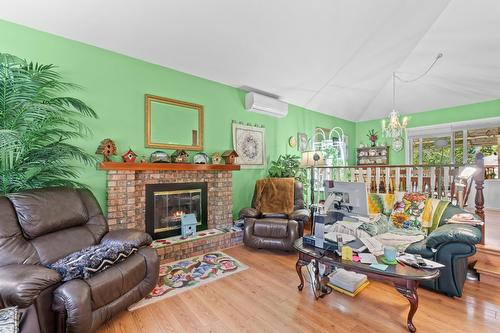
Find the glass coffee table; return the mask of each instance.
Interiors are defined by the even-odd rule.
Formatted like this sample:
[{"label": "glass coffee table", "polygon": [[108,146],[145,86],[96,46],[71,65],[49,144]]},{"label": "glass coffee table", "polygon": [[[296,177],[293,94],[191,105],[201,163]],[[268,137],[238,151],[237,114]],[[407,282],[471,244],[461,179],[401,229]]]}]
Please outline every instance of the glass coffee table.
[{"label": "glass coffee table", "polygon": [[321,281],[319,271],[319,263],[325,264],[327,273],[334,268],[343,268],[347,270],[367,275],[369,278],[379,280],[392,282],[398,292],[402,294],[410,303],[410,307],[407,319],[407,327],[410,332],[415,332],[416,329],[412,321],[418,307],[418,298],[417,289],[420,281],[436,279],[439,275],[439,269],[417,269],[406,265],[404,266],[400,264],[395,265],[391,265],[384,271],[373,268],[366,264],[343,260],[333,252],[302,244],[304,239],[300,238],[294,242],[294,247],[298,252],[298,259],[296,265],[296,270],[300,280],[300,284],[297,288],[301,291],[304,286],[304,278],[302,274],[302,267],[310,263],[314,259],[315,283],[316,293],[315,291],[316,298],[323,297],[331,292],[331,288]]}]

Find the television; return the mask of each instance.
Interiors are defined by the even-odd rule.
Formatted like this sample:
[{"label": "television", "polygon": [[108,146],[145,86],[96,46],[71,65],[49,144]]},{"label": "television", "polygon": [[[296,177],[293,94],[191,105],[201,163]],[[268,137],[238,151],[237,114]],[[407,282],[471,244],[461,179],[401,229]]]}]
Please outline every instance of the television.
[{"label": "television", "polygon": [[332,180],[324,182],[325,193],[327,198],[324,204],[324,208],[325,212],[332,211],[339,211],[348,215],[350,214],[355,215],[368,216],[368,196],[365,182],[353,182],[331,181]]}]

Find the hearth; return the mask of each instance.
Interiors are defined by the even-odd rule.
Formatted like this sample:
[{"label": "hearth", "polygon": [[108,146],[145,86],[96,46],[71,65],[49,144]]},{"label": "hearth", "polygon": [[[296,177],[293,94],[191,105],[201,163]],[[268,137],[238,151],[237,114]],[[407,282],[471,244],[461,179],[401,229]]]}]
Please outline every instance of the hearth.
[{"label": "hearth", "polygon": [[181,219],[184,214],[195,214],[198,222],[197,227],[197,231],[205,230],[208,228],[207,199],[207,183],[202,182],[196,183],[176,183],[154,184],[146,184],[146,193],[145,216],[146,231],[155,239],[181,235]]}]

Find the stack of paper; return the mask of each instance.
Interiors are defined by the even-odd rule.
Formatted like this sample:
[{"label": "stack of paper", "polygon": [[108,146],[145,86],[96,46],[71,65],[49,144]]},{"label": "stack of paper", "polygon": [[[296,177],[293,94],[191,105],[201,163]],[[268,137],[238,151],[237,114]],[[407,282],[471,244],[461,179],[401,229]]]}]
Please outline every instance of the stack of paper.
[{"label": "stack of paper", "polygon": [[423,266],[419,266],[415,257],[413,254],[406,253],[396,258],[398,261],[411,266],[415,267],[432,269],[435,268],[440,268],[445,267],[443,264],[423,258],[425,265]]},{"label": "stack of paper", "polygon": [[378,262],[376,256],[370,253],[358,253],[358,255],[360,258],[360,262],[364,264],[371,264],[376,263]]},{"label": "stack of paper", "polygon": [[340,268],[328,275],[330,284],[331,284],[352,293],[354,292],[367,281],[367,276],[365,275],[349,271]]},{"label": "stack of paper", "polygon": [[337,238],[338,236],[342,236],[343,245],[344,244],[348,243],[356,239],[356,237],[352,235],[340,233],[338,232],[328,232],[326,233],[325,234],[325,239],[326,239],[332,242],[337,242]]},{"label": "stack of paper", "polygon": [[371,237],[367,238],[360,238],[360,239],[366,246],[370,252],[371,253],[377,256],[383,254],[384,252],[384,248],[383,244],[374,237]]}]

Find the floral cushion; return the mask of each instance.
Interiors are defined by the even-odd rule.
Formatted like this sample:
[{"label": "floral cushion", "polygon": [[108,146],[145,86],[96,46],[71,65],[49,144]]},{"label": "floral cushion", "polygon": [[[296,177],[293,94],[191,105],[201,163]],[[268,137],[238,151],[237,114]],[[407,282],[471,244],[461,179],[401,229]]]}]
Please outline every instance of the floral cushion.
[{"label": "floral cushion", "polygon": [[391,221],[396,228],[422,230],[428,234],[438,227],[440,219],[449,202],[431,198],[428,198],[427,194],[419,193],[402,193],[396,198],[393,210],[390,216]]},{"label": "floral cushion", "polygon": [[390,216],[390,219],[394,226],[398,228],[409,229],[413,229],[422,230],[422,218],[428,198],[427,195],[420,193],[405,193],[401,197],[396,199],[393,210]]}]

